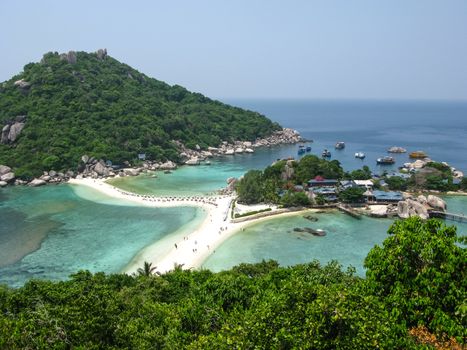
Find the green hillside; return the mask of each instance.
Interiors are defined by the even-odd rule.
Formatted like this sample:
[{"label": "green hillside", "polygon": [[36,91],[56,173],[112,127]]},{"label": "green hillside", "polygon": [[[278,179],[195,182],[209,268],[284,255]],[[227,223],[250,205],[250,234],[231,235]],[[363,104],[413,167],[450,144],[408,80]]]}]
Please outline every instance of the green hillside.
[{"label": "green hillside", "polygon": [[0,148],[0,163],[15,168],[17,176],[29,177],[50,169],[58,170],[75,169],[81,156],[85,154],[119,163],[134,160],[139,152],[143,152],[152,160],[177,160],[178,154],[172,140],[180,140],[190,148],[198,144],[202,147],[216,146],[223,140],[249,140],[268,135],[281,127],[258,113],[230,106],[210,99],[198,93],[193,93],[178,85],[172,86],[147,76],[107,55],[106,50],[100,50],[96,53],[72,52],[66,54],[46,53],[40,63],[31,63],[26,65],[23,72],[0,85],[0,126],[5,128],[19,121],[24,123],[24,128],[13,141],[8,139],[8,130],[4,131]]}]

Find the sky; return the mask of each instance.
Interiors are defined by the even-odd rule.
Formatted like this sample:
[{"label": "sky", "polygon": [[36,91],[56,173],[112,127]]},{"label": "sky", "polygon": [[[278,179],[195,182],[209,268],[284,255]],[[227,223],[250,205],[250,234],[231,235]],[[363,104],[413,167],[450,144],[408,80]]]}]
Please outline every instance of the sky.
[{"label": "sky", "polygon": [[5,81],[21,71],[26,63],[39,61],[44,53],[51,51],[65,52],[70,50],[91,52],[106,47],[110,55],[152,77],[216,98],[313,99],[400,99],[467,100],[467,0],[292,0],[288,1],[266,0],[127,1],[109,0],[54,1],[50,0],[1,0],[0,5],[0,81]]}]

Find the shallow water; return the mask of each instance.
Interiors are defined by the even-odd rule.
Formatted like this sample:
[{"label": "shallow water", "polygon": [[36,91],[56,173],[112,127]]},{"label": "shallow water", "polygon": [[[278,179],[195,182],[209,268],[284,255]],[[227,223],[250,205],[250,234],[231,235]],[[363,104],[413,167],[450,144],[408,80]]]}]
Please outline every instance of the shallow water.
[{"label": "shallow water", "polygon": [[[82,269],[94,271],[119,272],[148,245],[158,242],[161,253],[173,245],[170,239],[195,228],[205,216],[202,210],[188,207],[159,209],[140,207],[133,203],[115,200],[81,186],[62,185],[37,188],[18,187],[0,189],[0,283],[18,286],[31,278],[65,279],[70,274]],[[465,134],[467,127],[467,103],[296,101],[244,101],[233,102],[263,113],[285,126],[298,129],[305,137],[314,139],[311,153],[319,155],[327,147],[348,171],[367,164],[375,171],[393,170],[408,160],[407,154],[395,155],[397,165],[386,167],[376,167],[375,159],[386,154],[386,149],[394,145],[406,147],[410,151],[423,149],[437,161],[445,161],[467,172],[467,141]],[[203,266],[219,270],[244,262],[252,262],[267,258],[277,259],[281,264],[288,265],[317,259],[324,262],[337,258],[344,266],[353,265],[359,274],[363,273],[363,259],[374,244],[382,243],[391,220],[362,219],[358,221],[339,213],[321,214],[319,223],[304,222],[301,218],[276,219],[255,225],[234,236],[218,249]],[[113,184],[133,192],[175,196],[210,194],[226,185],[226,178],[240,176],[250,169],[262,169],[279,158],[297,157],[297,145],[275,147],[258,149],[254,154],[245,154],[212,159],[212,166],[182,167],[171,174],[157,173],[157,178],[147,175],[114,179]],[[327,237],[312,237],[288,231],[305,224],[312,227],[327,229]],[[467,214],[467,197],[447,197],[449,211]],[[333,149],[335,141],[346,141],[346,148],[340,152]],[[368,154],[364,161],[353,158],[357,150]],[[466,235],[467,224],[458,224],[459,231]]]},{"label": "shallow water", "polygon": [[[303,215],[281,218],[275,218],[252,225],[233,236],[221,246],[204,262],[203,267],[215,271],[225,270],[243,262],[259,262],[264,259],[273,259],[285,266],[308,262],[315,259],[324,264],[332,260],[337,260],[346,267],[351,266],[355,267],[358,275],[364,276],[363,262],[370,249],[377,244],[381,244],[387,236],[387,231],[393,220],[389,219],[379,219],[363,217],[360,221],[340,212],[329,212],[311,215],[318,217],[318,222],[312,222],[303,218]],[[449,211],[456,213],[467,213],[467,196],[445,196]],[[328,234],[324,237],[316,237],[310,234],[293,232],[293,227],[311,227],[315,229],[324,229]],[[450,221],[444,221],[448,225],[456,225],[460,235],[467,235],[467,224]]]},{"label": "shallow water", "polygon": [[[0,282],[13,286],[19,286],[31,278],[58,280],[66,279],[69,275],[84,268],[93,272],[103,271],[109,273],[121,271],[143,248],[181,229],[192,230],[197,227],[206,214],[200,209],[190,207],[170,208],[156,208],[140,207],[122,202],[115,206],[116,201],[94,193],[84,187],[79,188],[78,196],[70,185],[62,185],[39,188],[12,188],[7,190],[8,199],[0,209],[0,213],[9,219],[2,221],[0,232],[0,252],[9,251],[1,255]],[[85,199],[88,195],[93,201]],[[12,227],[16,223],[20,227]]]}]

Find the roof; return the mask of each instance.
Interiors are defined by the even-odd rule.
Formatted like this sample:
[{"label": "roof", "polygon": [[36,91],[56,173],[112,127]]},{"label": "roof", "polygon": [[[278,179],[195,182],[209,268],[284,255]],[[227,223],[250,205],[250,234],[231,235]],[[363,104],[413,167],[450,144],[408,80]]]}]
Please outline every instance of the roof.
[{"label": "roof", "polygon": [[317,178],[308,181],[309,186],[310,185],[324,186],[328,185],[336,185],[338,182],[338,180],[334,179],[326,179],[322,178],[317,180],[315,179]]},{"label": "roof", "polygon": [[354,180],[355,184],[359,186],[372,186],[374,185],[372,181],[370,180]]},{"label": "roof", "polygon": [[316,194],[320,194],[324,195],[335,194],[335,189],[331,188],[323,187],[313,188],[312,192]]},{"label": "roof", "polygon": [[386,192],[384,191],[376,190],[372,192],[376,200],[387,201],[396,201],[403,200],[403,196],[401,192],[396,192],[390,191]]}]

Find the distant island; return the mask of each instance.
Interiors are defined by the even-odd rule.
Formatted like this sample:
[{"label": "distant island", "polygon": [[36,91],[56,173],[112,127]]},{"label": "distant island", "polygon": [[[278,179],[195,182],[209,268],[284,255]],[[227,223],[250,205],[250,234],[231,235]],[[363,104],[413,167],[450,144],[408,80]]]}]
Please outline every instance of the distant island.
[{"label": "distant island", "polygon": [[136,162],[140,154],[147,160],[180,162],[180,149],[206,150],[210,147],[218,147],[222,142],[233,143],[238,140],[253,142],[257,139],[269,136],[283,128],[261,114],[228,105],[208,98],[199,93],[193,93],[178,85],[171,86],[163,82],[147,76],[109,56],[104,48],[93,53],[71,51],[63,54],[52,52],[45,54],[39,63],[30,63],[24,66],[23,72],[0,84],[0,125],[2,129],[0,148],[0,163],[13,169],[17,178],[30,179],[42,175],[42,171],[64,172],[77,169],[83,155],[118,164]]}]

